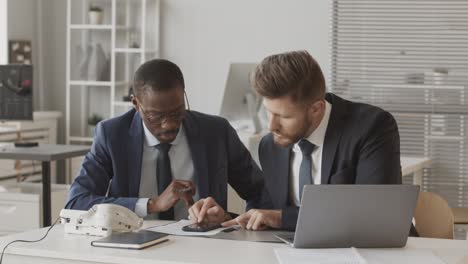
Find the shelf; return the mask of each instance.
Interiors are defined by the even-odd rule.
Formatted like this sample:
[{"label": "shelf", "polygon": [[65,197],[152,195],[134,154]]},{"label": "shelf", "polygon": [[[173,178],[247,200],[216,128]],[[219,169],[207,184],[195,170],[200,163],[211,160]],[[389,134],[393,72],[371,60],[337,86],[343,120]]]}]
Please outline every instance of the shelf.
[{"label": "shelf", "polygon": [[107,81],[70,81],[70,85],[75,86],[105,86],[103,87],[111,86],[114,84],[119,86],[126,85],[130,82],[124,81],[119,81],[114,83]]},{"label": "shelf", "polygon": [[[84,30],[109,30],[113,29],[113,26],[109,24],[102,24],[98,25],[92,24],[71,24],[70,27],[70,29]],[[131,27],[125,26],[116,26],[115,29],[118,30],[128,30],[132,29]]]},{"label": "shelf", "polygon": [[91,137],[76,137],[70,136],[72,137],[69,137],[70,142],[87,142],[91,143],[93,142],[93,138]]},{"label": "shelf", "polygon": [[70,24],[70,29],[88,30],[110,30],[113,28],[112,25],[103,25],[85,24],[72,24],[71,26]]},{"label": "shelf", "polygon": [[157,53],[157,50],[144,50],[140,48],[116,48],[115,47],[114,52],[119,53],[152,53]]},{"label": "shelf", "polygon": [[116,81],[115,85],[118,86],[129,86],[133,83],[130,81]]},{"label": "shelf", "polygon": [[[160,0],[67,0],[67,40],[66,99],[66,143],[90,145],[94,138],[86,136],[91,135],[86,120],[93,113],[109,118],[120,115],[122,111],[133,107],[131,103],[123,101],[133,83],[133,76],[138,67],[149,59],[159,57],[160,31],[158,27],[160,23]],[[105,73],[108,78],[84,77],[80,77],[82,71],[101,72],[101,64],[93,45],[102,45],[106,58]],[[105,10],[102,24],[89,24],[87,6],[94,1],[98,1],[100,6]],[[92,61],[87,62],[83,60],[82,55],[94,56]],[[90,44],[93,49],[89,55],[90,51],[83,49]],[[134,43],[140,43],[140,47],[129,45]],[[77,53],[76,46],[81,49]],[[83,98],[73,98],[78,96],[83,96]]]},{"label": "shelf", "polygon": [[116,30],[132,30],[136,29],[134,27],[124,26],[117,25],[116,28]]},{"label": "shelf", "polygon": [[107,81],[70,81],[70,85],[79,86],[111,86],[112,84],[111,82]]},{"label": "shelf", "polygon": [[132,102],[120,101],[115,101],[113,102],[114,106],[130,107],[134,106],[133,105]]}]

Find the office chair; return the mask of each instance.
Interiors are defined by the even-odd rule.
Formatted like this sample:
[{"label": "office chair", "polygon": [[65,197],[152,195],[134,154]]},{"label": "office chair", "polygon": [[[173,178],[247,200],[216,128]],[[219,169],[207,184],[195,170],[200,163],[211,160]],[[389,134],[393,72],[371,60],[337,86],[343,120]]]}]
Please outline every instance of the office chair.
[{"label": "office chair", "polygon": [[415,227],[420,237],[453,239],[454,235],[454,217],[451,209],[446,201],[440,196],[431,192],[420,192],[417,203],[414,216],[415,222]]}]

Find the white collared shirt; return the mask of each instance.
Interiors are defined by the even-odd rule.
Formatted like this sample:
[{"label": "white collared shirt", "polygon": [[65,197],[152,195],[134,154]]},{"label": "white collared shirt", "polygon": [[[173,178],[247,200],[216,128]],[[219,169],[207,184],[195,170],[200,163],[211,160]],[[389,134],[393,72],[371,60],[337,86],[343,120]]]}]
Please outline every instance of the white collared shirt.
[{"label": "white collared shirt", "polygon": [[[141,168],[141,175],[139,191],[139,198],[137,201],[135,209],[135,213],[141,217],[145,217],[148,215],[147,210],[147,203],[150,197],[158,197],[157,179],[156,175],[157,167],[156,162],[159,151],[154,147],[160,143],[160,142],[148,129],[142,121],[145,138],[143,148]],[[194,167],[192,158],[187,139],[183,125],[182,124],[176,137],[171,144],[172,145],[169,151],[169,155],[172,174],[174,179],[194,181]],[[183,201],[178,201],[174,207],[174,215],[176,220],[187,218],[188,214],[188,209]],[[198,190],[194,196],[194,200],[198,200]]]},{"label": "white collared shirt", "polygon": [[[312,143],[316,146],[311,155],[312,157],[312,169],[311,173],[313,181],[315,185],[321,184],[321,175],[322,159],[323,145],[332,107],[331,104],[325,101],[325,112],[323,117],[319,125],[313,132],[313,133],[306,138],[305,139]],[[300,206],[299,189],[299,173],[300,167],[302,160],[302,152],[297,142],[293,145],[290,162],[291,167],[289,182],[289,189],[290,199],[296,206]]]}]

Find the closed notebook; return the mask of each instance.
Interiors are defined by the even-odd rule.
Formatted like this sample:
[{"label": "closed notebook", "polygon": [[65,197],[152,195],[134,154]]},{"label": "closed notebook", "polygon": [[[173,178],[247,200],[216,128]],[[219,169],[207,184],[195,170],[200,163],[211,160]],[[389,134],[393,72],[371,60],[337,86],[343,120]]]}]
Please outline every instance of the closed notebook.
[{"label": "closed notebook", "polygon": [[97,247],[123,248],[130,249],[141,249],[157,244],[168,241],[168,235],[162,233],[151,231],[145,230],[141,230],[136,232],[114,233],[104,238],[97,240],[91,242],[91,245]]}]

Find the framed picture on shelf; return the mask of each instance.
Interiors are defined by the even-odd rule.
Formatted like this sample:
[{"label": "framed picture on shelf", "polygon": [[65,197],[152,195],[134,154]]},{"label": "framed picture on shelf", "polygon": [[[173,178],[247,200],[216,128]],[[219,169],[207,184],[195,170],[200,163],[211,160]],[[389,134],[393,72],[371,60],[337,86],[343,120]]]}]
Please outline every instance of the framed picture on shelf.
[{"label": "framed picture on shelf", "polygon": [[31,65],[32,63],[32,48],[31,41],[27,40],[10,40],[9,43],[9,63],[12,64],[24,64]]}]

